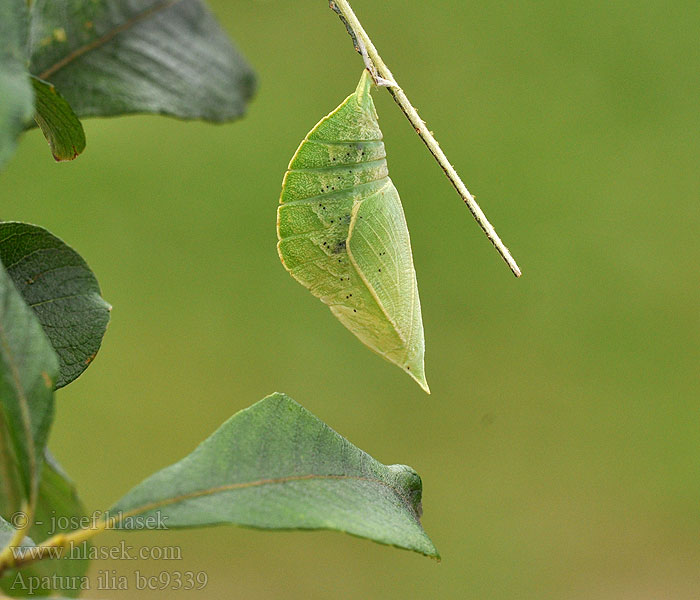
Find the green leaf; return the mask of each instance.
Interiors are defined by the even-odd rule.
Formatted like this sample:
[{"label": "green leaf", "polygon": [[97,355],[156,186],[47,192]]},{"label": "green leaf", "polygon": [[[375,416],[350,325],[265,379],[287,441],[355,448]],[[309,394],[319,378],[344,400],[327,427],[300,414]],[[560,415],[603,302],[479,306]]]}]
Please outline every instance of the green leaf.
[{"label": "green leaf", "polygon": [[116,514],[123,511],[119,525],[125,529],[141,529],[154,525],[175,528],[229,523],[264,529],[333,529],[436,557],[438,553],[420,524],[422,486],[420,477],[409,467],[401,465],[383,465],[342,437],[286,395],[276,393],[233,416],[186,458],[148,478],[120,500],[110,512]]},{"label": "green leaf", "polygon": [[[52,456],[46,452],[33,526],[28,533],[35,540],[44,540],[56,533],[72,531],[85,512],[72,483]],[[32,595],[39,591],[46,594],[59,591],[68,597],[77,597],[81,589],[60,589],[60,583],[67,581],[76,581],[86,575],[89,567],[89,560],[86,559],[87,553],[83,546],[76,546],[72,558],[67,555],[70,550],[60,559],[44,559],[22,568],[21,572],[25,578],[32,577],[35,583],[32,590],[29,586],[12,588],[15,578],[14,573],[0,580],[0,587],[7,595],[26,596],[32,591]]]},{"label": "green leaf", "polygon": [[0,550],[5,549],[14,536],[15,529],[0,515]]},{"label": "green leaf", "polygon": [[9,523],[0,515],[0,550],[5,549],[12,540],[15,534],[15,530],[13,526]]},{"label": "green leaf", "polygon": [[17,461],[13,447],[10,442],[10,435],[3,415],[3,411],[0,410],[0,515],[10,516],[16,512],[22,510],[25,506],[26,495],[22,491],[20,467]]},{"label": "green leaf", "polygon": [[0,169],[14,152],[17,138],[32,117],[33,111],[33,97],[27,67],[27,43],[28,21],[26,0],[1,0],[0,5]]},{"label": "green leaf", "polygon": [[31,35],[31,72],[54,84],[78,116],[103,116],[142,112],[165,114],[178,117],[222,121],[240,117],[254,91],[254,75],[246,62],[201,0],[36,0],[32,6]]},{"label": "green leaf", "polygon": [[2,495],[14,507],[32,506],[36,499],[42,460],[47,437],[53,415],[53,388],[58,369],[58,360],[35,315],[24,301],[4,268],[0,264],[0,483]]},{"label": "green leaf", "polygon": [[0,259],[25,301],[34,311],[59,358],[60,371],[55,388],[63,387],[77,378],[90,364],[98,351],[109,320],[111,306],[102,299],[99,285],[95,276],[81,256],[57,237],[38,226],[16,222],[0,222]]},{"label": "green leaf", "polygon": [[[46,450],[34,521],[30,534],[34,539],[43,540],[52,535],[56,524],[56,533],[75,530],[75,525],[85,514],[84,508],[77,494],[74,483],[69,478],[48,450]],[[60,527],[61,524],[72,523],[70,527]]]},{"label": "green leaf", "polygon": [[66,161],[75,159],[84,150],[86,143],[83,126],[69,105],[56,90],[53,85],[32,76],[32,82],[35,94],[36,109],[35,120],[41,129],[49,144],[52,153],[56,161]]},{"label": "green leaf", "polygon": [[278,251],[283,264],[293,277],[329,306],[334,315],[367,346],[408,373],[429,394],[424,368],[424,337],[420,303],[408,229],[398,193],[388,175],[385,150],[370,90],[371,81],[368,72],[364,71],[356,91],[335,110],[319,122],[302,142],[291,161],[284,179],[278,214]]},{"label": "green leaf", "polygon": [[[15,581],[16,571],[12,570],[8,570],[0,576],[0,589],[6,592],[9,596],[26,595],[25,590],[22,586],[15,585],[14,591],[12,587]],[[13,541],[16,531],[13,526],[0,516],[0,552],[8,547]],[[36,545],[31,538],[25,536],[20,546],[22,548],[30,548]]]},{"label": "green leaf", "polygon": [[[0,517],[0,550],[4,550],[13,539],[16,531],[14,527],[1,516]],[[22,542],[22,547],[31,547],[35,546],[34,540],[26,536]]]}]

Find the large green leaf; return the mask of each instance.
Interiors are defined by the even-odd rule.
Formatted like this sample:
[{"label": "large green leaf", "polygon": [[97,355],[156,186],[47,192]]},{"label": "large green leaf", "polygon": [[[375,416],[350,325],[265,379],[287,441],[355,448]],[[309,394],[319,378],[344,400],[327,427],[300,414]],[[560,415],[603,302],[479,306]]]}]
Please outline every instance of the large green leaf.
[{"label": "large green leaf", "polygon": [[[43,541],[56,533],[72,531],[85,513],[73,484],[52,456],[47,452],[45,458],[33,525],[29,531],[30,538]],[[63,557],[58,559],[47,558],[22,568],[21,571],[24,578],[32,577],[36,583],[32,587],[15,585],[16,579],[13,571],[0,580],[0,589],[11,596],[25,596],[38,591],[45,593],[60,591],[68,597],[77,597],[80,592],[79,586],[72,586],[73,589],[60,589],[60,583],[67,581],[77,581],[86,575],[89,567],[89,562],[86,557],[87,553],[83,546],[76,546],[73,551],[67,550]]]},{"label": "large green leaf", "polygon": [[35,121],[41,129],[49,144],[52,153],[56,161],[74,160],[84,150],[86,143],[83,127],[81,123],[70,106],[57,91],[53,85],[32,76],[32,82],[35,94],[35,100],[36,108]]},{"label": "large green leaf", "polygon": [[356,91],[335,110],[319,122],[303,141],[292,159],[284,179],[278,214],[278,248],[281,260],[292,276],[330,307],[334,315],[367,346],[408,373],[429,394],[424,368],[424,337],[420,303],[408,229],[397,190],[389,178],[382,135],[370,92],[371,78],[365,70]]},{"label": "large green leaf", "polygon": [[141,112],[166,114],[178,117],[223,121],[241,116],[254,90],[254,76],[246,61],[233,46],[210,12],[201,0],[35,0],[31,13],[31,72],[54,84],[79,116],[102,116]]},{"label": "large green leaf", "polygon": [[53,390],[58,368],[58,360],[33,311],[28,307],[4,268],[0,264],[0,485],[3,489],[2,495],[13,509],[35,504],[45,445],[53,415]]},{"label": "large green leaf", "polygon": [[235,415],[185,459],[151,476],[122,498],[110,512],[124,511],[120,526],[126,529],[140,529],[157,523],[169,527],[186,527],[230,523],[264,529],[334,529],[436,557],[438,553],[420,525],[422,483],[415,470],[403,465],[383,465],[345,439],[286,395],[277,393],[270,396]]},{"label": "large green leaf", "polygon": [[0,169],[14,151],[17,138],[33,115],[33,97],[27,67],[27,39],[28,25],[27,4],[26,0],[1,0],[0,5]]},{"label": "large green leaf", "polygon": [[58,238],[41,227],[20,222],[0,222],[0,259],[25,301],[34,311],[59,357],[60,371],[56,384],[57,389],[75,380],[90,364],[98,351],[109,320],[111,306],[101,298],[99,285],[95,276],[81,256]]}]

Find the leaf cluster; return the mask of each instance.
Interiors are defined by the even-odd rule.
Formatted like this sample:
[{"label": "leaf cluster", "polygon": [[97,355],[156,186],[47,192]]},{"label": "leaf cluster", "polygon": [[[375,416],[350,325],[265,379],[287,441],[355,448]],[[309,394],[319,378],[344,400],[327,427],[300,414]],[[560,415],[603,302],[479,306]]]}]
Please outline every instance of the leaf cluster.
[{"label": "leaf cluster", "polygon": [[[76,591],[57,590],[50,575],[84,577],[90,564],[85,553],[65,561],[51,552],[79,548],[103,529],[146,530],[155,522],[171,528],[232,524],[262,529],[332,529],[435,557],[439,555],[420,525],[422,486],[418,473],[404,465],[384,465],[356,447],[285,394],[275,393],[234,415],[188,456],[144,480],[113,505],[96,524],[86,529],[75,526],[86,514],[74,485],[48,451],[48,438],[54,415],[56,391],[77,379],[95,360],[109,322],[111,307],[103,298],[97,278],[83,258],[65,242],[39,226],[17,222],[0,222],[0,589],[14,597],[26,592],[12,585],[17,571],[38,576],[43,594],[77,595]],[[3,0],[0,11],[0,168],[8,161],[22,132],[37,125],[46,137],[55,160],[73,160],[85,149],[83,118],[146,112],[221,123],[242,116],[255,88],[254,73],[201,0]],[[411,347],[407,357],[388,356],[395,363],[417,369],[414,375],[422,385],[422,324],[418,313],[420,347]],[[406,324],[396,325],[388,315],[387,336],[403,336]],[[52,531],[49,525],[57,520],[71,525],[64,531]],[[416,287],[411,261],[407,283]]]},{"label": "leaf cluster", "polygon": [[[47,574],[83,575],[88,567],[86,559],[35,560],[49,557],[48,548],[77,546],[102,529],[139,530],[155,522],[173,528],[230,523],[262,529],[333,529],[436,557],[438,553],[420,525],[422,485],[419,475],[407,465],[383,465],[352,444],[284,394],[273,394],[233,416],[186,458],[149,477],[114,504],[93,530],[68,530],[48,537],[47,525],[60,516],[69,524],[85,514],[74,487],[47,450],[47,439],[53,415],[55,388],[70,384],[93,360],[103,338],[111,307],[102,299],[96,278],[83,259],[66,244],[39,226],[5,221],[0,224],[0,450],[0,508],[4,552],[0,557],[0,584],[7,593],[14,593],[12,568],[24,568],[40,577]],[[42,540],[34,554],[16,557],[16,548],[35,545]]]},{"label": "leaf cluster", "polygon": [[87,2],[78,0],[3,0],[0,6],[0,118],[0,168],[8,160],[22,131],[35,126],[41,127],[56,161],[73,160],[84,150],[86,142],[81,118],[140,113],[162,114],[185,119],[202,119],[214,122],[228,121],[242,116],[255,90],[255,77],[250,67],[201,0],[100,0]]}]

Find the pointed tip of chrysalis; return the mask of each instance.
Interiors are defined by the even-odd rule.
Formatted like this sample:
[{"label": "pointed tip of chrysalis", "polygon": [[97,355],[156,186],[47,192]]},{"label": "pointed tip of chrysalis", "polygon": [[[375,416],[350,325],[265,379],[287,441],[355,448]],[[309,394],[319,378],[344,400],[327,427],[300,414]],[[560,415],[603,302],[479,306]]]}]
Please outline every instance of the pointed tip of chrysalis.
[{"label": "pointed tip of chrysalis", "polygon": [[405,369],[409,376],[416,381],[421,388],[429,395],[431,394],[430,390],[424,371],[423,364],[415,365],[406,365]]},{"label": "pointed tip of chrysalis", "polygon": [[425,392],[430,396],[431,392],[428,384],[426,379],[423,376],[422,380],[417,378],[415,379],[416,381]]},{"label": "pointed tip of chrysalis", "polygon": [[367,100],[370,96],[371,86],[373,82],[372,77],[368,70],[364,69],[357,87],[355,93],[356,94],[358,103],[361,104]]}]

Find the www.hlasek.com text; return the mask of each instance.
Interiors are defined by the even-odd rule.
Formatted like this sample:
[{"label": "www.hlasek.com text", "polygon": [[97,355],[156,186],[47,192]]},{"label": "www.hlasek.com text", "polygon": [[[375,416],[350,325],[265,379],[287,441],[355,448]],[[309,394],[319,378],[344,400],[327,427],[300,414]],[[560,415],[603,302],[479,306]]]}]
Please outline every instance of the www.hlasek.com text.
[{"label": "www.hlasek.com text", "polygon": [[31,561],[45,558],[52,559],[81,560],[160,560],[177,561],[182,560],[182,549],[178,546],[144,546],[136,548],[126,544],[123,539],[118,545],[106,546],[94,546],[82,543],[75,546],[71,541],[66,548],[58,547],[47,547],[25,546],[12,548],[12,552],[15,559],[21,562]]}]

